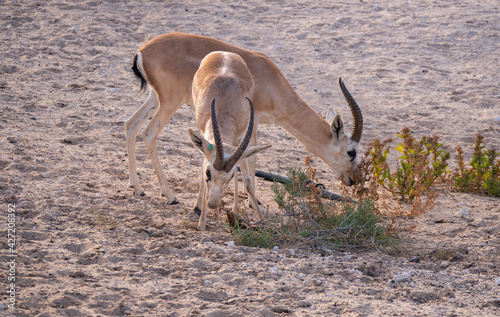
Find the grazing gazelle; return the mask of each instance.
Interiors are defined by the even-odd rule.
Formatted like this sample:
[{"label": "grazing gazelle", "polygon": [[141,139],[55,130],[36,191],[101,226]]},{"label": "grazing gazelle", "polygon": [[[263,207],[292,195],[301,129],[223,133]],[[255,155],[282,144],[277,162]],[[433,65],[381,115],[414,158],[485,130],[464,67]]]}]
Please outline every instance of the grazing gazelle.
[{"label": "grazing gazelle", "polygon": [[[294,90],[273,62],[264,54],[243,49],[209,37],[177,33],[170,33],[153,38],[134,54],[133,71],[141,80],[141,89],[147,83],[151,89],[150,95],[144,103],[126,122],[126,140],[129,162],[129,185],[134,188],[135,194],[140,195],[145,194],[138,181],[136,169],[135,140],[139,130],[148,118],[152,117],[142,135],[161,187],[161,195],[168,197],[168,204],[176,204],[177,200],[168,185],[159,160],[156,147],[157,136],[178,109],[184,104],[193,105],[192,89],[194,76],[203,58],[211,52],[218,51],[226,51],[236,53],[244,59],[253,77],[255,84],[253,103],[255,111],[255,123],[250,145],[256,145],[256,131],[259,123],[276,124],[282,127],[299,139],[306,149],[319,157],[339,176],[346,185],[354,184],[354,173],[359,163],[357,148],[362,134],[363,122],[361,111],[340,79],[339,81],[342,91],[353,114],[354,124],[352,136],[344,133],[343,119],[330,108],[327,121],[311,108]],[[251,184],[254,184],[255,159],[248,158],[251,175]],[[254,192],[254,186],[250,186],[250,190]],[[257,210],[258,206],[250,206]]]},{"label": "grazing gazelle", "polygon": [[[256,210],[260,221],[262,216],[256,197],[251,195],[246,159],[266,149],[271,146],[248,146],[253,133],[254,123],[254,111],[251,99],[254,95],[254,80],[244,60],[238,54],[227,52],[212,52],[203,59],[199,68],[194,77],[192,88],[192,95],[196,116],[196,123],[202,135],[190,129],[188,130],[192,143],[204,154],[203,173],[196,209],[202,207],[199,222],[199,229],[205,230],[207,219],[207,206],[213,209],[220,207],[222,194],[234,175],[237,163],[241,160],[243,180],[249,193],[249,198]],[[238,177],[234,177],[234,204],[233,211],[238,211]]]}]

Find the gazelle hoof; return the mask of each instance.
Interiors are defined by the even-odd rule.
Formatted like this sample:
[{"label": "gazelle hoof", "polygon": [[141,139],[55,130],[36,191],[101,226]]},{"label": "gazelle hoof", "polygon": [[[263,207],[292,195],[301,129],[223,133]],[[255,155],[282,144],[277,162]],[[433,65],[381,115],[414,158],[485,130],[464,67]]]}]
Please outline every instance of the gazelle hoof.
[{"label": "gazelle hoof", "polygon": [[201,211],[198,207],[194,207],[193,211],[195,211],[193,212],[199,216],[201,215]]},{"label": "gazelle hoof", "polygon": [[180,204],[179,201],[175,200],[172,202],[167,204],[170,205],[175,205]]}]

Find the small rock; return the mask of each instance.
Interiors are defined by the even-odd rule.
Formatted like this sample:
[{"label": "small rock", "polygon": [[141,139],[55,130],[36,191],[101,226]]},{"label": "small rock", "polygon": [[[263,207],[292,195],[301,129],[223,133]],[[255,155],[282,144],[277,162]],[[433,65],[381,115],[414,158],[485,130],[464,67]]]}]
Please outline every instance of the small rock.
[{"label": "small rock", "polygon": [[495,279],[495,283],[499,286],[500,286],[500,277]]},{"label": "small rock", "polygon": [[206,280],[202,283],[206,286],[211,285],[213,282],[209,280]]},{"label": "small rock", "polygon": [[272,311],[276,313],[281,314],[285,313],[286,314],[294,312],[292,311],[287,308],[283,306],[276,306],[272,308]]},{"label": "small rock", "polygon": [[293,249],[289,249],[289,252],[291,256],[294,256],[295,255],[295,251]]},{"label": "small rock", "polygon": [[407,272],[404,272],[394,275],[393,280],[393,282],[398,283],[399,283],[411,280],[411,274]]},{"label": "small rock", "polygon": [[5,310],[6,308],[6,306],[2,303],[0,303],[0,310]]},{"label": "small rock", "polygon": [[441,268],[445,269],[449,267],[450,263],[447,261],[442,261],[440,265]]},{"label": "small rock", "polygon": [[241,262],[245,259],[244,258],[241,254],[235,254],[230,256],[230,260],[232,260],[234,262]]},{"label": "small rock", "polygon": [[500,116],[499,116],[495,118],[494,121],[499,122],[500,122]]},{"label": "small rock", "polygon": [[278,250],[279,248],[279,246],[274,246],[273,248],[274,250]]},{"label": "small rock", "polygon": [[278,267],[272,267],[270,268],[269,269],[270,273],[274,275],[280,275],[282,273],[279,269],[278,271]]},{"label": "small rock", "polygon": [[235,245],[234,241],[227,241],[229,242],[225,242],[224,244],[231,247],[234,247]]},{"label": "small rock", "polygon": [[465,202],[461,202],[457,204],[462,207],[467,207],[467,203]]},{"label": "small rock", "polygon": [[423,292],[417,291],[419,292],[414,292],[410,295],[410,299],[418,303],[427,303],[427,302],[435,300],[437,297],[434,293]]},{"label": "small rock", "polygon": [[309,307],[313,306],[311,305],[313,304],[309,301],[305,300],[302,300],[298,302],[298,304],[299,306],[304,308]]},{"label": "small rock", "polygon": [[471,216],[471,211],[468,209],[466,208],[462,208],[455,214],[459,216],[465,216],[467,217]]},{"label": "small rock", "polygon": [[323,281],[316,279],[311,279],[311,283],[316,286],[321,286],[323,283]]}]

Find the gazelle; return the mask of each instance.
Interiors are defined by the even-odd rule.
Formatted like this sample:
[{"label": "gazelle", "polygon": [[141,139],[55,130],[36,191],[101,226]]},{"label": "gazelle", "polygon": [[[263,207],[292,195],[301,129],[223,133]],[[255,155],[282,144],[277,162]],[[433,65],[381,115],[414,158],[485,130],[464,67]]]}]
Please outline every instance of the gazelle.
[{"label": "gazelle", "polygon": [[[136,168],[135,143],[138,131],[148,118],[152,117],[142,135],[161,187],[161,194],[167,197],[169,205],[177,203],[175,195],[171,192],[159,161],[156,146],[157,136],[178,109],[184,104],[193,105],[193,78],[203,58],[208,54],[215,51],[224,51],[236,53],[244,59],[253,77],[255,84],[253,103],[255,111],[255,123],[250,145],[256,145],[256,132],[259,123],[276,124],[282,127],[299,139],[308,151],[318,156],[340,177],[345,184],[350,185],[354,184],[354,173],[359,163],[357,151],[363,128],[363,119],[360,109],[340,79],[339,84],[353,115],[354,125],[352,136],[344,133],[344,126],[342,117],[329,108],[326,120],[311,108],[294,90],[273,62],[264,54],[243,49],[209,37],[179,33],[171,33],[154,37],[134,54],[133,71],[141,80],[141,90],[147,85],[151,87],[150,95],[140,108],[125,122],[126,140],[130,169],[129,184],[137,195],[143,195],[144,191],[138,183]],[[248,163],[251,176],[251,184],[255,184],[255,159],[249,158]],[[254,191],[254,186],[250,186],[249,190]],[[250,206],[257,210],[258,206]],[[251,196],[256,196],[252,191]]]},{"label": "gazelle", "polygon": [[[196,208],[202,207],[199,222],[199,228],[204,231],[207,220],[207,206],[213,209],[220,207],[223,192],[234,175],[237,163],[241,160],[243,180],[249,193],[253,191],[249,189],[248,171],[245,159],[266,149],[271,146],[248,146],[253,133],[254,123],[254,111],[251,99],[254,94],[254,80],[244,60],[238,54],[227,52],[212,52],[203,59],[199,68],[194,77],[192,88],[192,95],[196,116],[196,123],[203,136],[190,129],[188,130],[192,143],[204,154],[203,174]],[[234,204],[233,211],[238,211],[238,177],[234,177]],[[256,208],[259,219],[262,220],[262,215],[256,197],[249,194],[249,199]]]}]

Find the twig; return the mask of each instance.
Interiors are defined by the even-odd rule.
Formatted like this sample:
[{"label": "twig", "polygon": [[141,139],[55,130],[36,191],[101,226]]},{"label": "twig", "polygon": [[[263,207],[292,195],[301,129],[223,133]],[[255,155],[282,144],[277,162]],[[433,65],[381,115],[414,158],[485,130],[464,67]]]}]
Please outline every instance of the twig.
[{"label": "twig", "polygon": [[[282,175],[278,175],[270,172],[266,172],[261,170],[256,170],[255,175],[256,176],[264,179],[268,181],[277,182],[284,184],[288,184],[288,183],[292,182],[290,178],[287,177]],[[329,191],[323,188],[321,191],[321,197],[336,201],[353,202],[350,199]],[[313,186],[320,186],[325,187],[320,184],[314,183]]]}]

